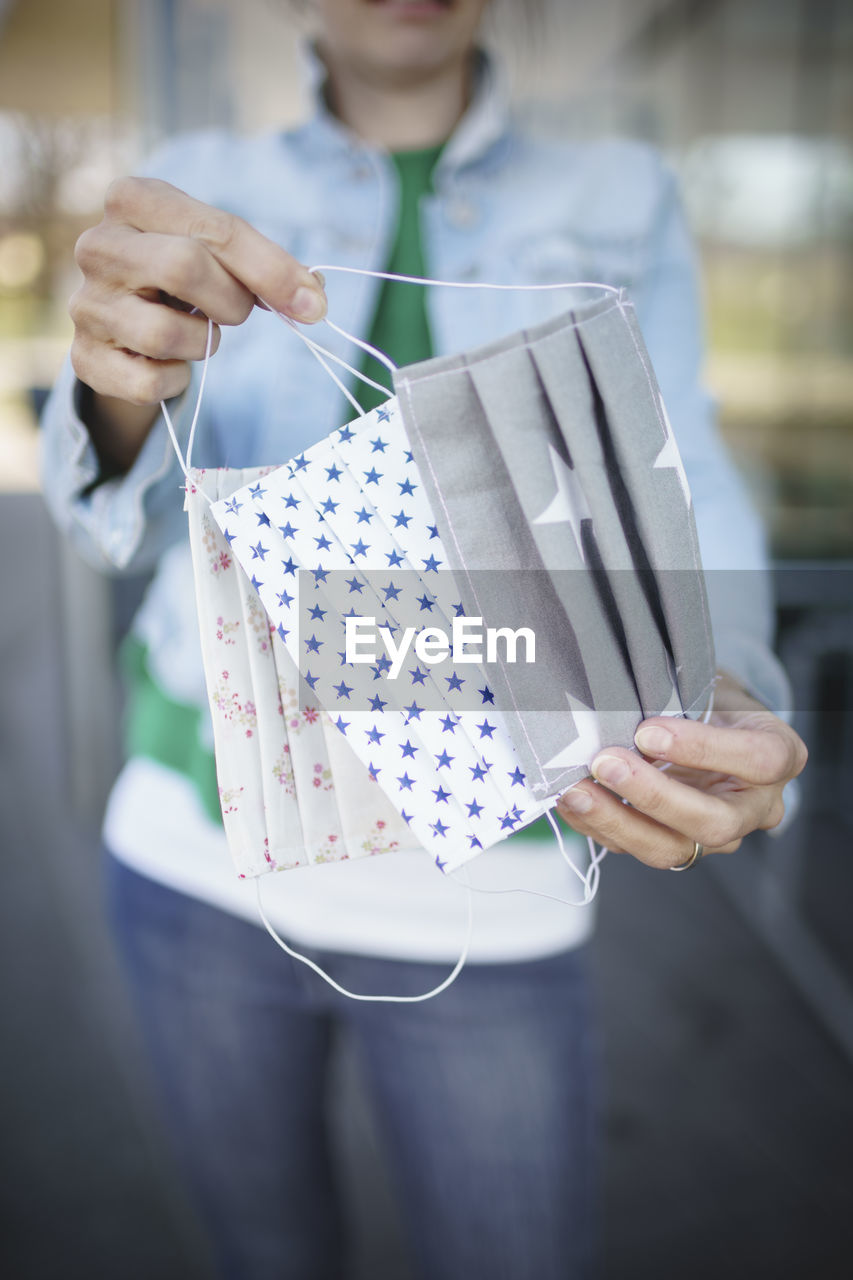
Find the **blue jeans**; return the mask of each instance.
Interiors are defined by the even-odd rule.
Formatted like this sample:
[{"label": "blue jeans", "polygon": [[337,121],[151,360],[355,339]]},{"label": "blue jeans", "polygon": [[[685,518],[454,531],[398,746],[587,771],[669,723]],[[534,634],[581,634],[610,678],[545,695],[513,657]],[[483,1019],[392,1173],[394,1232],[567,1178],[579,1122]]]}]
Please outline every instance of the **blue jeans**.
[{"label": "blue jeans", "polygon": [[[389,1161],[416,1274],[432,1280],[576,1280],[591,1275],[597,1210],[596,1056],[591,1028],[585,954],[575,951],[523,963],[467,966],[449,990],[422,1005],[372,1004],[348,1001],[280,950],[261,929],[139,875],[109,857],[109,898],[114,925],[178,1155],[209,1229],[225,1274],[237,1280],[331,1280],[343,1274],[343,1240],[326,1124],[326,1085],[333,1035],[340,1029],[353,1038]],[[428,990],[449,967],[310,950],[311,957],[351,991],[410,994]]]}]

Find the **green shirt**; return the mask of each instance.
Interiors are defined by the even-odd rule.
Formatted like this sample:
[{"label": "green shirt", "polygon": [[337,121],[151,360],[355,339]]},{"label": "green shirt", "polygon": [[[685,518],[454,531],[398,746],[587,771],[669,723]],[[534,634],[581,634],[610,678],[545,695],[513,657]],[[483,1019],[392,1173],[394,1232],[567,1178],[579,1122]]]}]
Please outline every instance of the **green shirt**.
[{"label": "green shirt", "polygon": [[[384,352],[399,366],[428,359],[433,353],[426,308],[425,287],[383,280],[379,291],[376,309],[367,341]],[[424,277],[428,275],[423,251],[420,221],[420,206],[423,197],[431,192],[433,171],[442,149],[441,145],[393,153],[392,157],[398,177],[400,202],[396,234],[386,270],[394,274]],[[361,366],[362,372],[391,389],[389,370],[368,355]],[[367,411],[377,406],[384,398],[379,392],[359,382],[354,388],[355,397]]]}]

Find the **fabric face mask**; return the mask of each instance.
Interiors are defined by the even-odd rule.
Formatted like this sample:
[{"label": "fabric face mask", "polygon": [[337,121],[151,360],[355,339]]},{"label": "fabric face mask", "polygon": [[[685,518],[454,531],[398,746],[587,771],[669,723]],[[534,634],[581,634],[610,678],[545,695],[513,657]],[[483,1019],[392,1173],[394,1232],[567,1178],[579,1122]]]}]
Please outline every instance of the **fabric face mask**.
[{"label": "fabric face mask", "polygon": [[[631,746],[637,722],[652,714],[702,714],[713,685],[713,650],[689,491],[632,309],[621,295],[604,297],[552,321],[463,355],[428,361],[395,373],[396,397],[267,474],[195,473],[188,497],[200,607],[216,640],[226,609],[212,589],[239,593],[245,642],[241,678],[256,721],[250,732],[236,731],[218,647],[207,639],[205,656],[229,838],[242,874],[372,850],[368,832],[346,833],[342,812],[319,833],[306,818],[319,776],[333,776],[328,745],[336,731],[346,742],[343,759],[360,761],[364,789],[382,792],[397,816],[394,839],[424,846],[442,870],[451,870],[541,814],[569,786],[588,774],[591,760],[604,744]],[[410,649],[395,663],[403,638],[424,628],[423,612],[430,628],[450,637],[457,614],[480,622],[482,632],[527,632],[535,638],[535,662],[509,662],[499,646],[479,664],[419,661]],[[367,662],[346,647],[348,613],[385,639]],[[245,575],[198,574],[205,542],[221,563],[238,561]]]},{"label": "fabric face mask", "polygon": [[[621,292],[600,285],[603,296],[548,322],[472,351],[394,370],[395,396],[278,468],[188,472],[186,499],[225,830],[240,876],[420,844],[446,874],[550,809],[563,791],[584,777],[602,745],[631,746],[638,721],[653,714],[702,715],[713,691],[713,644],[688,485],[633,310]],[[485,636],[475,656],[442,653],[436,632],[450,640],[461,619]],[[488,644],[489,632],[533,636],[536,661],[512,661],[508,645]],[[296,330],[358,409],[328,362],[345,363]]]}]

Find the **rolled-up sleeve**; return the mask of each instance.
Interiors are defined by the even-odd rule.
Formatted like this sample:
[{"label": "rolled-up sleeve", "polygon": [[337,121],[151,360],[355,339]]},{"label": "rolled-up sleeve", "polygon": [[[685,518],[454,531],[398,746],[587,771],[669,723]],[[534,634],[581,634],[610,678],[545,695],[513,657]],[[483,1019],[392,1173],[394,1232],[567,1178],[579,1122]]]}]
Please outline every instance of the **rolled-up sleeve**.
[{"label": "rolled-up sleeve", "polygon": [[[44,497],[58,526],[88,562],[108,573],[143,572],[153,567],[164,551],[186,532],[182,496],[184,477],[161,414],[151,430],[133,466],[123,475],[101,480],[101,466],[78,407],[80,385],[67,358],[43,412],[41,466]],[[169,405],[178,441],[184,453],[197,391],[197,376],[195,372],[189,389]]]}]

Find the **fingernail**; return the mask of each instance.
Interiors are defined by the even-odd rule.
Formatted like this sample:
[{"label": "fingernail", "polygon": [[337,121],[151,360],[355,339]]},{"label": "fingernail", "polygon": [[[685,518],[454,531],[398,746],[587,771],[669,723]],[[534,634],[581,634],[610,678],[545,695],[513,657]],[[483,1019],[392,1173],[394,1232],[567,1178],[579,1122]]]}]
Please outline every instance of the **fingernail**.
[{"label": "fingernail", "polygon": [[666,755],[670,750],[674,740],[670,732],[658,726],[651,726],[638,729],[635,735],[635,742],[641,751],[648,755]]},{"label": "fingernail", "polygon": [[570,789],[561,797],[560,804],[563,807],[574,813],[581,814],[588,813],[591,809],[593,805],[592,798],[584,791],[574,789]]},{"label": "fingernail", "polygon": [[324,274],[319,270],[316,269],[311,271],[311,273],[319,282],[321,288],[325,289],[326,280]]},{"label": "fingernail", "polygon": [[607,755],[602,755],[593,761],[591,768],[594,777],[611,785],[618,785],[626,781],[630,774],[630,769],[627,763],[620,758]]},{"label": "fingernail", "polygon": [[306,286],[302,286],[297,289],[293,297],[290,308],[293,318],[309,323],[320,321],[326,313],[326,302],[324,296],[317,290]]}]

